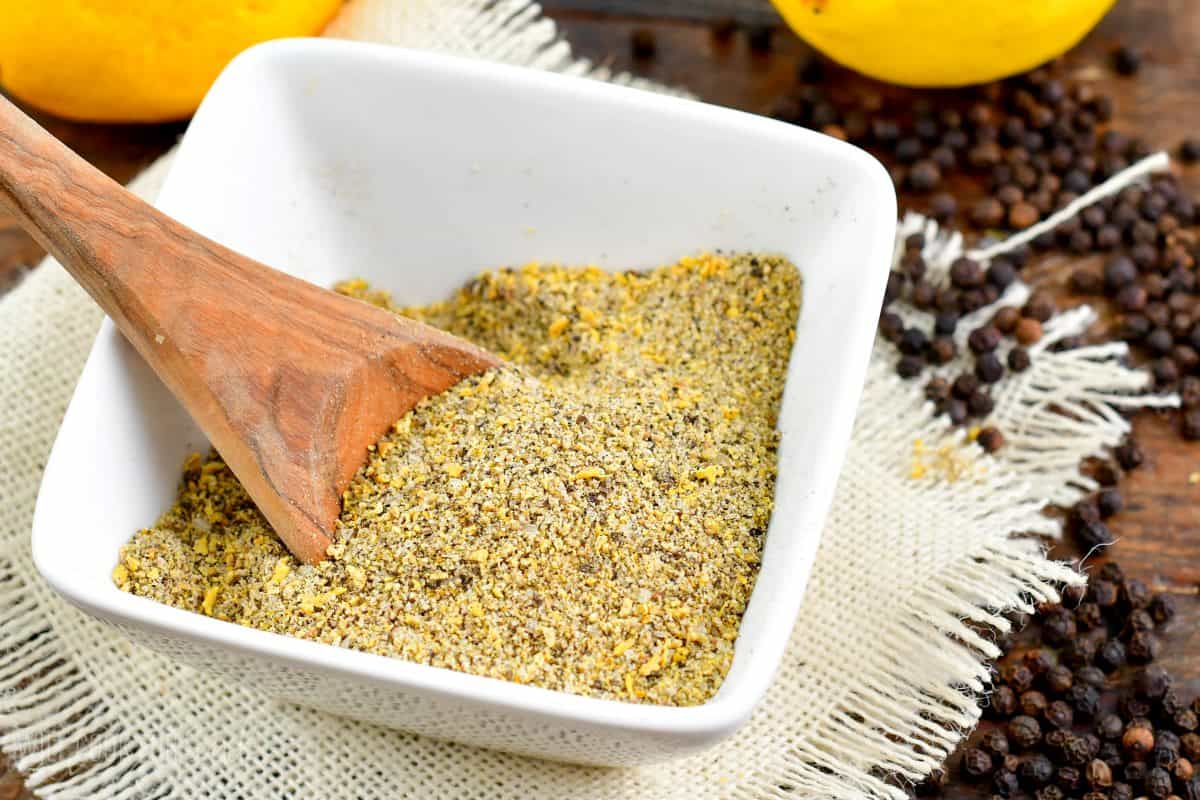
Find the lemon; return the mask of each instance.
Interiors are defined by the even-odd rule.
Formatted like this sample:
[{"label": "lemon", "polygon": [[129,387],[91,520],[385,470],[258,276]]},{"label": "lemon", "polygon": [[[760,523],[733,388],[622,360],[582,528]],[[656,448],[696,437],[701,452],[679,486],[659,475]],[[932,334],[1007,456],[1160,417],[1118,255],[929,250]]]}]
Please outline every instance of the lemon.
[{"label": "lemon", "polygon": [[1106,13],[1115,0],[772,0],[787,22],[802,38],[834,60],[876,79],[911,86],[957,86],[994,80],[1033,68],[1065,52],[1082,38]]},{"label": "lemon", "polygon": [[0,82],[9,93],[26,103],[64,117],[83,121],[150,122],[183,118],[190,115],[222,68],[239,52],[255,43],[274,38],[318,33],[341,4],[342,0],[81,0],[0,0]]}]

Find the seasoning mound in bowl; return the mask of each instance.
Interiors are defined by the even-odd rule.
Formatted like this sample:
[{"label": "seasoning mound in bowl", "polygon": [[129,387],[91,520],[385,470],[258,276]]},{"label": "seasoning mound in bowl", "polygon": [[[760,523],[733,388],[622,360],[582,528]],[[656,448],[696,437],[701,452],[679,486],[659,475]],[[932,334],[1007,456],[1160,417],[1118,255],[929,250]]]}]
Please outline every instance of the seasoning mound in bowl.
[{"label": "seasoning mound in bowl", "polygon": [[395,308],[389,297],[353,280],[338,290],[466,337],[506,358],[508,366],[471,378],[415,407],[380,441],[346,492],[335,541],[322,565],[304,566],[288,553],[218,455],[188,460],[176,504],[152,528],[140,531],[124,548],[113,578],[122,590],[254,628],[457,670],[596,697],[672,705],[702,704],[717,691],[730,665],[738,626],[753,587],[772,506],[778,436],[774,429],[800,304],[800,277],[794,266],[779,257],[703,255],[645,273],[532,265],[483,273],[449,301],[419,308]]}]

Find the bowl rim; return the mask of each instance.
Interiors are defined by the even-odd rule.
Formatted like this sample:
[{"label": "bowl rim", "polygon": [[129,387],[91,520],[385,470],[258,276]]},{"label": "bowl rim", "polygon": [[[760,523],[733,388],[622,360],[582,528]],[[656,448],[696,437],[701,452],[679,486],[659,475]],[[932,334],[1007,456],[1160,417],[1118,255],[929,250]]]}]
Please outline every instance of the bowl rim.
[{"label": "bowl rim", "polygon": [[[32,531],[32,553],[37,569],[55,590],[78,607],[99,618],[294,666],[401,690],[429,693],[473,704],[557,720],[568,725],[680,737],[698,748],[732,732],[750,716],[773,679],[791,635],[807,581],[795,581],[774,599],[790,622],[776,635],[760,637],[752,657],[762,663],[744,672],[739,681],[704,704],[685,707],[642,704],[572,694],[289,637],[199,615],[118,590],[94,592],[73,582],[71,570],[57,558],[47,533],[41,491]],[[579,77],[384,44],[309,38],[276,40],[249,48],[230,62],[209,92],[179,145],[176,164],[191,152],[190,146],[214,120],[220,96],[234,83],[261,79],[260,67],[278,58],[310,57],[332,70],[346,59],[365,59],[391,69],[426,71],[468,80],[512,85],[528,91],[570,94],[574,103],[597,98],[635,108],[651,108],[728,127],[731,133],[794,137],[797,145],[843,163],[869,185],[870,208],[860,208],[862,237],[871,242],[859,285],[861,301],[848,311],[844,347],[848,357],[837,391],[852,407],[829,425],[834,439],[829,473],[805,502],[819,505],[818,522],[825,522],[848,445],[854,414],[865,377],[877,313],[893,245],[896,205],[894,188],[884,166],[863,150],[836,139],[771,119],[728,108]],[[43,487],[52,483],[63,434],[85,423],[75,411],[78,394],[72,400],[43,475]],[[120,337],[106,317],[79,380],[84,382],[107,335]],[[807,575],[819,545],[820,529],[816,531],[804,566]],[[169,197],[175,170],[167,175],[161,196]]]}]

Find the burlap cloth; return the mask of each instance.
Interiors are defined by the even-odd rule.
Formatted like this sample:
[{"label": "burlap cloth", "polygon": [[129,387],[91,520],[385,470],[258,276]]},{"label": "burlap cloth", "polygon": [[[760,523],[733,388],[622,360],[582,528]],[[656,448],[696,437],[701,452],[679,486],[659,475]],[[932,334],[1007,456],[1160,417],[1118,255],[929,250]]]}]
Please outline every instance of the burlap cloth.
[{"label": "burlap cloth", "polygon": [[[1013,532],[1057,533],[1040,510],[1046,502],[1068,503],[1093,487],[1076,473],[1079,460],[1117,442],[1129,426],[1116,409],[1168,401],[1140,396],[1147,379],[1117,363],[1125,348],[1116,344],[1057,353],[1047,350],[1056,339],[1081,331],[1092,318],[1086,308],[1056,317],[1034,352],[1033,368],[998,385],[994,420],[1010,441],[995,459],[933,417],[918,383],[894,377],[894,349],[881,343],[873,356],[852,445],[792,642],[770,694],[749,723],[728,743],[685,761],[636,770],[589,769],[542,762],[406,735],[286,705],[136,647],[55,597],[33,569],[27,541],[40,472],[102,314],[52,261],[0,301],[0,745],[42,797],[315,798],[509,798],[894,797],[940,762],[975,721],[995,647],[973,622],[1005,629],[1003,614],[1055,595],[1055,585],[1074,576],[1069,566],[1045,560],[1038,540],[1013,536]],[[524,0],[360,0],[347,6],[328,32],[335,36],[383,41],[631,82],[574,59],[550,21]],[[937,272],[960,250],[959,236],[932,236],[926,253]],[[134,184],[139,192],[152,197],[167,168],[161,161]],[[899,236],[931,226],[912,217],[900,224]],[[1017,286],[1001,302],[1019,302],[1025,289]]]}]

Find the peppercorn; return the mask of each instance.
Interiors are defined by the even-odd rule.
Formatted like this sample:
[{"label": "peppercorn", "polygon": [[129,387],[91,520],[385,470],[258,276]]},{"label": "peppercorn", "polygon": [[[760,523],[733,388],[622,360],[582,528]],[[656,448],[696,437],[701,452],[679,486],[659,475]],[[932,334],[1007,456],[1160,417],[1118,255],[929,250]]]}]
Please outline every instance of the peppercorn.
[{"label": "peppercorn", "polygon": [[1160,643],[1153,635],[1143,632],[1137,632],[1130,637],[1126,650],[1128,663],[1137,665],[1146,664],[1156,659],[1160,649]]},{"label": "peppercorn", "polygon": [[648,60],[654,58],[657,52],[657,40],[654,30],[647,28],[635,28],[631,34],[630,43],[633,57],[638,60]]},{"label": "peppercorn", "polygon": [[1154,356],[1163,356],[1170,352],[1173,343],[1173,338],[1169,330],[1164,327],[1156,327],[1147,335],[1144,341],[1146,347]]},{"label": "peppercorn", "polygon": [[1133,312],[1143,310],[1148,302],[1148,294],[1144,288],[1135,284],[1129,284],[1118,290],[1115,297],[1115,301],[1119,308],[1127,312]]},{"label": "peppercorn", "polygon": [[1174,596],[1163,594],[1158,594],[1152,598],[1147,608],[1155,623],[1159,625],[1165,625],[1173,619],[1176,613],[1176,602]]},{"label": "peppercorn", "polygon": [[1165,746],[1162,742],[1164,735],[1160,734],[1157,738],[1156,744],[1149,757],[1148,762],[1151,766],[1164,768],[1170,770],[1179,758],[1178,749]]},{"label": "peppercorn", "polygon": [[1078,768],[1070,766],[1062,766],[1056,771],[1055,780],[1056,785],[1066,792],[1071,793],[1080,788],[1083,782],[1083,776]]},{"label": "peppercorn", "polygon": [[992,728],[985,733],[981,738],[980,743],[980,747],[991,754],[1002,757],[1009,753],[1009,743],[1007,737],[1002,729],[996,728]]},{"label": "peppercorn", "polygon": [[989,426],[982,429],[977,436],[977,441],[984,450],[989,453],[993,453],[999,450],[1004,445],[1005,441],[1003,434],[997,428]]},{"label": "peppercorn", "polygon": [[1042,621],[1042,640],[1047,644],[1053,646],[1060,646],[1065,644],[1076,636],[1076,627],[1074,617],[1069,611],[1060,608],[1053,613],[1044,617]]},{"label": "peppercorn", "polygon": [[[1179,370],[1174,361],[1165,358],[1156,360],[1152,365],[1151,371],[1158,387],[1168,387],[1174,384],[1179,378]],[[1200,437],[1200,414],[1195,419],[1196,425],[1194,429],[1195,437]],[[1185,438],[1194,438],[1188,435],[1188,427],[1185,414],[1185,423],[1183,427]]]},{"label": "peppercorn", "polygon": [[1114,294],[1125,286],[1132,285],[1137,276],[1137,267],[1128,256],[1120,255],[1108,260],[1103,267],[1103,279],[1105,291],[1110,294]]},{"label": "peppercorn", "polygon": [[957,210],[957,202],[955,198],[948,193],[943,192],[934,195],[930,198],[929,209],[930,216],[940,222],[944,222],[953,217]]},{"label": "peppercorn", "polygon": [[1121,231],[1115,225],[1105,224],[1098,229],[1095,234],[1095,241],[1097,248],[1107,251],[1116,248],[1121,242]]},{"label": "peppercorn", "polygon": [[928,345],[928,338],[924,332],[918,328],[911,327],[904,330],[898,342],[898,347],[901,352],[906,355],[921,355]]},{"label": "peppercorn", "polygon": [[1103,610],[1105,610],[1115,606],[1118,600],[1119,594],[1116,584],[1109,580],[1102,577],[1089,583],[1089,590],[1093,601]]},{"label": "peppercorn", "polygon": [[1031,296],[1022,310],[1023,316],[1032,318],[1042,323],[1048,321],[1057,311],[1056,305],[1050,296],[1039,291]]},{"label": "peppercorn", "polygon": [[1119,742],[1110,741],[1103,744],[1096,756],[1110,765],[1110,768],[1117,769],[1121,768],[1125,762],[1125,757]]},{"label": "peppercorn", "polygon": [[986,275],[981,265],[975,260],[965,257],[959,257],[952,262],[949,272],[950,279],[954,286],[963,289],[975,288],[984,285]]},{"label": "peppercorn", "polygon": [[1090,786],[1095,789],[1102,789],[1110,787],[1113,782],[1111,769],[1108,764],[1098,759],[1094,759],[1087,764],[1085,771],[1085,779]]},{"label": "peppercorn", "polygon": [[1133,678],[1132,685],[1137,697],[1152,701],[1160,699],[1171,689],[1172,681],[1171,675],[1161,665],[1150,665],[1139,671]]},{"label": "peppercorn", "polygon": [[1117,328],[1119,338],[1131,342],[1137,342],[1143,340],[1153,328],[1153,323],[1142,313],[1132,313],[1123,316]]},{"label": "peppercorn", "polygon": [[1054,767],[1050,760],[1043,754],[1035,753],[1021,763],[1018,772],[1021,783],[1027,787],[1035,789],[1044,786],[1050,782],[1054,775]]},{"label": "peppercorn", "polygon": [[1116,740],[1121,738],[1124,732],[1125,726],[1119,715],[1114,713],[1109,713],[1101,716],[1096,720],[1095,730],[1100,737],[1107,740]]},{"label": "peppercorn", "polygon": [[1062,746],[1062,759],[1068,764],[1081,767],[1093,758],[1096,754],[1092,752],[1090,743],[1081,736],[1077,736],[1064,731],[1065,737]]},{"label": "peppercorn", "polygon": [[978,748],[969,748],[964,754],[962,760],[962,770],[969,778],[979,780],[991,774],[994,768],[993,757],[987,752]]},{"label": "peppercorn", "polygon": [[1056,700],[1048,704],[1044,712],[1044,717],[1047,723],[1054,728],[1069,730],[1073,724],[1074,720],[1074,712],[1070,705],[1064,701],[1060,700]]},{"label": "peppercorn", "polygon": [[995,299],[993,295],[989,301],[989,289],[993,294],[995,291],[994,287],[985,286],[981,289],[971,289],[962,292],[960,299],[961,310],[966,313],[977,310]]},{"label": "peppercorn", "polygon": [[1200,366],[1200,353],[1193,347],[1187,344],[1177,344],[1171,349],[1170,357],[1175,364],[1180,374],[1185,375],[1194,371]]},{"label": "peppercorn", "polygon": [[1130,784],[1122,782],[1114,782],[1113,786],[1109,790],[1107,800],[1134,800],[1134,793]]},{"label": "peppercorn", "polygon": [[932,341],[926,354],[929,361],[935,364],[944,364],[953,360],[957,353],[957,348],[953,340],[950,336],[936,336]]},{"label": "peppercorn", "polygon": [[1041,339],[1043,332],[1041,323],[1036,319],[1029,317],[1022,317],[1017,324],[1015,328],[1015,337],[1022,345],[1027,346],[1034,344]]},{"label": "peppercorn", "polygon": [[1047,690],[1053,694],[1057,695],[1065,693],[1073,684],[1073,675],[1070,669],[1064,665],[1056,664],[1047,669],[1042,678],[1043,682]]},{"label": "peppercorn", "polygon": [[911,301],[914,306],[920,309],[927,309],[933,306],[936,300],[936,289],[930,282],[923,279],[915,279],[912,285],[910,296]]},{"label": "peppercorn", "polygon": [[952,398],[945,403],[945,412],[952,425],[960,425],[965,422],[969,414],[969,409],[966,403],[956,398]]},{"label": "peppercorn", "polygon": [[908,187],[914,191],[926,192],[936,188],[943,178],[938,165],[931,159],[921,159],[914,163],[908,175]]},{"label": "peppercorn", "polygon": [[1096,629],[1104,625],[1104,620],[1099,607],[1095,602],[1086,602],[1080,604],[1075,611],[1075,617],[1077,626],[1080,630],[1085,631]]},{"label": "peppercorn", "polygon": [[924,392],[926,398],[935,403],[941,403],[950,397],[950,389],[949,382],[944,378],[935,376],[929,380],[925,387]]},{"label": "peppercorn", "polygon": [[984,384],[993,384],[999,381],[1003,377],[1004,371],[1004,367],[998,356],[993,352],[984,352],[976,358],[975,374]]},{"label": "peppercorn", "polygon": [[1006,685],[998,685],[989,697],[989,704],[984,707],[984,711],[993,718],[1000,719],[1005,719],[1015,714],[1018,708],[1018,696],[1012,688]]},{"label": "peppercorn", "polygon": [[1082,545],[1089,550],[1093,548],[1109,546],[1115,541],[1115,537],[1109,528],[1101,519],[1075,519],[1072,532]]},{"label": "peppercorn", "polygon": [[1180,750],[1182,755],[1194,764],[1200,761],[1200,734],[1193,732],[1183,734],[1180,738],[1181,745]]},{"label": "peppercorn", "polygon": [[1001,332],[995,327],[991,325],[986,325],[972,331],[968,337],[968,345],[972,351],[977,354],[987,353],[993,351],[998,345],[1001,339]]},{"label": "peppercorn", "polygon": [[1181,709],[1172,714],[1171,723],[1177,731],[1185,734],[1195,731],[1200,725],[1200,715],[1191,709]]},{"label": "peppercorn", "polygon": [[1114,453],[1121,467],[1126,470],[1133,470],[1140,466],[1144,461],[1144,456],[1139,444],[1133,438],[1128,438],[1114,449]]},{"label": "peppercorn", "polygon": [[1087,685],[1097,689],[1105,688],[1107,680],[1105,674],[1095,666],[1087,665],[1076,670],[1074,674],[1074,683]]},{"label": "peppercorn", "polygon": [[993,316],[991,324],[999,333],[1007,334],[1012,333],[1021,317],[1018,309],[1013,306],[1005,306],[998,309]]},{"label": "peppercorn", "polygon": [[1007,734],[1011,745],[1018,750],[1028,750],[1036,746],[1042,736],[1041,728],[1037,720],[1030,716],[1021,714],[1013,717],[1007,725]]},{"label": "peppercorn", "polygon": [[917,138],[911,137],[907,137],[899,140],[896,144],[893,153],[898,162],[904,164],[912,164],[920,157],[922,150],[921,142]]},{"label": "peppercorn", "polygon": [[1047,709],[1048,705],[1048,701],[1043,693],[1035,689],[1030,689],[1021,694],[1019,700],[1021,711],[1025,715],[1037,718],[1042,716]]},{"label": "peppercorn", "polygon": [[1127,753],[1136,758],[1140,758],[1150,753],[1154,745],[1154,733],[1147,724],[1134,722],[1126,728],[1122,738],[1122,744]]},{"label": "peppercorn", "polygon": [[1105,672],[1113,672],[1124,663],[1126,655],[1124,646],[1119,640],[1109,639],[1097,651],[1095,659],[1095,665]]},{"label": "peppercorn", "polygon": [[986,271],[986,280],[991,285],[1002,291],[1014,283],[1017,277],[1017,267],[1011,260],[1002,256],[996,256],[990,263]]},{"label": "peppercorn", "polygon": [[1125,764],[1122,771],[1123,776],[1128,783],[1135,784],[1141,784],[1144,780],[1150,769],[1149,765],[1143,761],[1137,760]]},{"label": "peppercorn", "polygon": [[1178,151],[1180,159],[1184,164],[1193,164],[1200,160],[1200,139],[1190,137],[1183,140],[1180,145]]},{"label": "peppercorn", "polygon": [[1084,719],[1092,719],[1100,710],[1100,695],[1095,687],[1087,684],[1077,682],[1065,695],[1064,699],[1071,705],[1077,718]]},{"label": "peppercorn", "polygon": [[1135,578],[1128,578],[1120,586],[1120,599],[1128,609],[1144,609],[1149,605],[1151,597],[1148,588],[1144,582]]},{"label": "peppercorn", "polygon": [[1144,780],[1144,787],[1147,795],[1154,800],[1165,800],[1172,792],[1172,781],[1170,773],[1161,767],[1155,767],[1148,772]]},{"label": "peppercorn", "polygon": [[1097,506],[1101,517],[1108,519],[1120,511],[1123,507],[1123,498],[1118,489],[1109,487],[1101,490],[1096,496]]},{"label": "peppercorn", "polygon": [[[970,214],[971,221],[979,228],[998,228],[1005,220],[1005,209],[1003,204],[994,198],[986,197],[979,200],[971,207]],[[974,163],[978,152],[983,145],[973,149],[967,158]]]},{"label": "peppercorn", "polygon": [[924,369],[924,363],[921,357],[914,355],[904,355],[897,361],[896,372],[901,378],[906,380],[918,377]]},{"label": "peppercorn", "polygon": [[1016,773],[1011,771],[1002,769],[997,771],[993,776],[993,788],[996,794],[1002,797],[1011,797],[1019,792],[1019,782]]},{"label": "peppercorn", "polygon": [[1180,783],[1185,783],[1193,778],[1195,774],[1194,768],[1190,760],[1183,757],[1178,757],[1170,771],[1174,779]]},{"label": "peppercorn", "polygon": [[1125,621],[1125,633],[1131,635],[1136,632],[1152,632],[1155,628],[1155,622],[1148,612],[1144,610],[1135,610],[1127,613]]},{"label": "peppercorn", "polygon": [[1011,664],[1004,671],[1003,678],[1008,685],[1015,691],[1022,694],[1031,688],[1035,678],[1033,672],[1023,664]]},{"label": "peppercorn", "polygon": [[1147,700],[1127,695],[1122,697],[1120,704],[1120,711],[1123,716],[1130,719],[1138,719],[1147,718],[1151,713],[1153,709],[1151,703]]},{"label": "peppercorn", "polygon": [[1022,372],[1028,369],[1031,365],[1031,359],[1027,349],[1020,347],[1016,347],[1009,351],[1007,358],[1007,362],[1009,369],[1015,372]]},{"label": "peppercorn", "polygon": [[952,385],[952,394],[959,399],[966,400],[979,389],[980,384],[979,380],[975,375],[968,373],[962,373],[954,381]]}]

